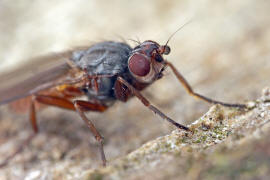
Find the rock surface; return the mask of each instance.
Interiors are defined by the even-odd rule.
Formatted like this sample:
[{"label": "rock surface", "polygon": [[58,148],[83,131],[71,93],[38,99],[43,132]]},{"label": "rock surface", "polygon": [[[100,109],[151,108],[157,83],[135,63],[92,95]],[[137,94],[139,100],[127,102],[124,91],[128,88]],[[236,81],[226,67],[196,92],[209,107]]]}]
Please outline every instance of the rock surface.
[{"label": "rock surface", "polygon": [[84,179],[178,179],[183,176],[186,179],[267,179],[270,175],[270,143],[269,139],[270,131],[270,88],[265,88],[263,97],[253,104],[253,109],[246,111],[228,108],[217,105],[213,106],[206,114],[189,126],[192,130],[191,133],[175,130],[170,134],[148,142],[138,149],[132,152],[125,157],[115,161],[108,167],[89,171],[84,175]]}]

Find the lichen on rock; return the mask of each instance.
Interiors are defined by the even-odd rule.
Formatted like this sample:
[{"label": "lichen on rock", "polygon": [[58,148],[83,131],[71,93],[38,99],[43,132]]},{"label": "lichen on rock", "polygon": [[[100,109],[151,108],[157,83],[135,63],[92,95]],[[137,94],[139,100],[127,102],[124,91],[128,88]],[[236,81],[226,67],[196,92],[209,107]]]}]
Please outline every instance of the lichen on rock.
[{"label": "lichen on rock", "polygon": [[224,177],[220,179],[243,178],[251,179],[261,177],[265,177],[270,174],[269,167],[270,163],[269,152],[270,142],[268,137],[270,126],[270,103],[268,102],[270,93],[269,88],[264,89],[262,97],[255,102],[253,109],[245,110],[234,108],[229,108],[218,105],[212,106],[207,113],[190,125],[192,132],[185,132],[181,130],[175,130],[170,134],[156,139],[145,144],[125,157],[121,158],[110,163],[108,167],[87,171],[84,176],[85,179],[138,179],[147,177],[151,179],[159,179],[183,177],[186,179],[194,179],[199,178],[214,179],[221,176]]}]

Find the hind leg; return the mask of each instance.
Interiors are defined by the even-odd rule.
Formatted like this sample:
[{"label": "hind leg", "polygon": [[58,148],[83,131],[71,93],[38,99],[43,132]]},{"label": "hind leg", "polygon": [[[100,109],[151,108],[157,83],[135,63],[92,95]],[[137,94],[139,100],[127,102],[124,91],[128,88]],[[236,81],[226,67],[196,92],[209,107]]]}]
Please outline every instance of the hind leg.
[{"label": "hind leg", "polygon": [[93,123],[85,116],[85,112],[88,111],[96,111],[101,112],[106,111],[107,107],[103,105],[91,103],[87,101],[76,100],[73,102],[67,99],[57,97],[47,96],[43,96],[39,95],[41,96],[36,96],[36,100],[41,103],[48,105],[56,106],[62,108],[73,110],[76,110],[81,118],[86,124],[98,143],[99,143],[100,147],[101,158],[103,163],[103,166],[106,166],[106,160],[104,151],[103,146],[104,138],[103,138],[95,127]]},{"label": "hind leg", "polygon": [[36,121],[36,112],[34,96],[31,101],[30,107],[30,111],[29,116],[30,122],[32,126],[34,133],[32,134],[20,144],[18,148],[2,162],[0,164],[0,168],[1,168],[7,165],[9,162],[11,160],[18,154],[23,151],[24,147],[30,144],[31,142],[38,132],[38,129]]},{"label": "hind leg", "polygon": [[35,104],[36,102],[47,105],[58,107],[65,109],[76,111],[78,112],[80,116],[84,121],[87,125],[97,141],[99,142],[102,161],[104,166],[106,165],[106,160],[103,148],[103,138],[96,129],[92,122],[85,117],[84,112],[89,111],[95,111],[102,112],[106,110],[107,108],[106,106],[98,104],[94,104],[86,101],[81,101],[75,100],[77,101],[72,102],[68,99],[60,97],[51,96],[39,95],[34,95],[32,99],[30,108],[30,112],[29,117],[34,133],[27,138],[18,148],[16,151],[9,156],[1,163],[0,164],[0,168],[8,164],[8,162],[12,159],[23,150],[23,147],[28,145],[38,132],[38,128],[36,118],[36,111]]}]

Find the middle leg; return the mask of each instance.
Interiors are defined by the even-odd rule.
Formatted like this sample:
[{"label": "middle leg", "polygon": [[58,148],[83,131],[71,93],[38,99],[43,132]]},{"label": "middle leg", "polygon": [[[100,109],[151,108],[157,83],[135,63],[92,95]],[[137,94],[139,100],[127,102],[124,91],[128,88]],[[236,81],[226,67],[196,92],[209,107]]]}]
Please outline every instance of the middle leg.
[{"label": "middle leg", "polygon": [[189,131],[189,128],[183,125],[176,122],[172,119],[167,116],[163,113],[157,108],[150,103],[143,95],[130,84],[124,79],[123,78],[119,76],[116,80],[123,84],[129,89],[130,89],[132,94],[136,96],[143,104],[156,114],[157,114],[162,118],[166,120],[175,126],[179,128],[184,130]]}]

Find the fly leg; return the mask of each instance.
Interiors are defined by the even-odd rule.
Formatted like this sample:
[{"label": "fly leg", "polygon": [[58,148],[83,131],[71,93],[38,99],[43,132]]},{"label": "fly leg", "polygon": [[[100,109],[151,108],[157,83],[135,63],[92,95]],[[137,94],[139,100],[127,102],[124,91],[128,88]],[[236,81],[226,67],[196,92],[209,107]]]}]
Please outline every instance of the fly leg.
[{"label": "fly leg", "polygon": [[99,143],[100,147],[100,151],[103,164],[103,166],[106,166],[106,160],[104,151],[103,147],[104,139],[97,130],[92,122],[86,117],[84,113],[87,111],[96,111],[101,112],[106,111],[107,107],[103,105],[91,103],[86,101],[76,100],[73,103],[69,100],[64,98],[51,96],[37,95],[36,98],[37,102],[44,104],[58,107],[71,110],[77,111],[80,116],[86,124],[97,141]]},{"label": "fly leg", "polygon": [[236,104],[226,103],[219,101],[217,101],[194,92],[192,88],[189,84],[176,68],[170,62],[166,62],[166,66],[167,65],[170,67],[177,78],[183,85],[187,92],[191,95],[197,98],[205,101],[212,104],[219,104],[223,106],[231,107],[246,108],[248,107],[244,104]]},{"label": "fly leg", "polygon": [[125,85],[129,90],[130,88],[131,93],[135,96],[147,107],[156,114],[157,114],[162,118],[166,120],[175,126],[179,128],[184,130],[189,131],[189,128],[176,122],[172,119],[167,116],[154,106],[137,90],[130,84],[124,79],[123,78],[119,76],[117,79],[117,81]]},{"label": "fly leg", "polygon": [[87,125],[90,130],[99,144],[100,146],[100,151],[103,164],[103,166],[106,166],[106,159],[103,146],[104,142],[104,139],[97,130],[92,122],[86,117],[84,112],[88,110],[88,108],[89,102],[85,101],[76,100],[75,102],[74,100],[74,107],[75,107],[77,112],[78,112],[80,116]]},{"label": "fly leg", "polygon": [[102,112],[106,110],[107,108],[106,106],[98,104],[94,104],[86,101],[77,101],[79,100],[74,101],[74,103],[67,99],[59,97],[52,96],[38,95],[34,95],[32,99],[30,109],[30,120],[32,127],[34,131],[34,134],[30,135],[19,147],[15,152],[8,157],[0,164],[0,168],[3,167],[8,164],[8,162],[12,159],[19,153],[23,150],[23,147],[28,145],[38,132],[38,129],[36,121],[36,113],[35,102],[39,103],[53,106],[75,111],[77,111],[81,117],[86,123],[92,133],[100,144],[100,148],[101,156],[103,163],[104,167],[106,164],[106,160],[103,148],[103,139],[90,120],[88,120],[84,114],[85,111],[95,111]]},{"label": "fly leg", "polygon": [[30,107],[29,119],[31,123],[34,133],[30,135],[27,139],[24,140],[22,144],[20,144],[18,148],[2,162],[0,164],[0,168],[1,168],[7,165],[11,159],[12,159],[18,154],[23,151],[23,148],[31,143],[32,139],[37,135],[38,131],[38,129],[36,121],[36,112],[35,103],[35,99],[36,98],[32,97]]}]

